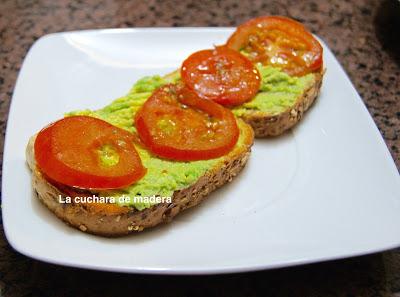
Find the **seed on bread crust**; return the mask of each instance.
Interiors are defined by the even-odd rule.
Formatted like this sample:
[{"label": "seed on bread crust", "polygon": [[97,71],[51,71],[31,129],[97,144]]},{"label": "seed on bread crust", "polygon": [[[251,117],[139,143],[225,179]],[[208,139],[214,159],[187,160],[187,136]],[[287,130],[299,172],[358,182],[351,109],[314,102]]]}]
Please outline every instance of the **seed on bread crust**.
[{"label": "seed on bread crust", "polygon": [[81,231],[85,232],[87,229],[88,228],[84,225],[80,225],[79,228]]}]

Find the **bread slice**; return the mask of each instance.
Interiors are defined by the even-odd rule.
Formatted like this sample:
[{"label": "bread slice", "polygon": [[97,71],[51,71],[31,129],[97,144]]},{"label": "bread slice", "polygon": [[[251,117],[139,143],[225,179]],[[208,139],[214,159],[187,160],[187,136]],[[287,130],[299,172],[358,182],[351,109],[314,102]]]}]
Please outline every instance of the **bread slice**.
[{"label": "bread slice", "polygon": [[[243,141],[239,143],[225,156],[219,159],[215,166],[209,170],[193,184],[184,189],[177,190],[172,194],[172,203],[163,203],[157,204],[149,208],[139,211],[134,208],[117,206],[111,211],[109,209],[94,208],[87,204],[65,204],[59,203],[59,195],[64,198],[67,196],[66,186],[61,187],[50,183],[46,180],[37,168],[34,156],[34,146],[35,136],[31,137],[27,146],[26,155],[28,165],[32,172],[32,184],[40,201],[58,217],[71,226],[77,228],[82,231],[108,237],[122,236],[164,223],[171,221],[177,214],[184,210],[200,203],[212,191],[231,181],[233,177],[237,175],[245,165],[249,157],[254,138],[254,133],[250,126],[239,119],[238,123]],[[153,193],[157,196],[158,193]]]},{"label": "bread slice", "polygon": [[280,135],[294,126],[301,120],[304,114],[310,107],[318,96],[321,88],[324,71],[322,69],[318,72],[313,73],[314,77],[314,81],[297,99],[294,104],[281,113],[273,115],[261,111],[249,110],[242,115],[240,117],[252,127],[255,133],[255,137],[259,138]]},{"label": "bread slice", "polygon": [[[320,90],[324,73],[323,67],[318,71],[313,73],[314,77],[313,83],[309,85],[297,99],[294,104],[281,113],[272,115],[266,112],[254,110],[248,110],[243,114],[238,117],[242,119],[253,128],[256,138],[261,138],[281,135],[282,134],[297,124],[302,118],[304,114],[310,107],[319,95]],[[176,70],[164,76],[167,81],[171,80],[172,82],[175,77],[179,76],[179,70]]]}]

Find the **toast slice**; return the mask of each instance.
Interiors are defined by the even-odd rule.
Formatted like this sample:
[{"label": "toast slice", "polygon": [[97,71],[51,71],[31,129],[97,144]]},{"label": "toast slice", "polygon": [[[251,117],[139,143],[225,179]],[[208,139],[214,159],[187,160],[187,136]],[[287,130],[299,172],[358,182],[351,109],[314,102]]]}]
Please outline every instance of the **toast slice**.
[{"label": "toast slice", "polygon": [[255,110],[247,110],[239,116],[242,119],[252,127],[257,138],[281,135],[288,130],[293,127],[301,120],[305,113],[312,105],[318,96],[321,88],[324,71],[322,69],[318,72],[311,73],[313,76],[312,81],[297,98],[294,103],[283,111],[276,114],[271,114],[270,112]]},{"label": "toast slice", "polygon": [[[238,113],[234,111],[247,105],[247,103],[241,106],[236,106],[232,109],[235,115],[243,120],[253,128],[256,138],[260,138],[278,136],[295,126],[302,118],[304,114],[312,105],[318,96],[321,88],[324,71],[322,66],[320,70],[311,74],[312,78],[305,88],[299,93],[293,103],[277,113],[262,110],[252,109],[247,109]],[[167,82],[177,82],[180,78],[179,69],[173,72],[168,74],[163,77]]]},{"label": "toast slice", "polygon": [[[87,204],[63,204],[59,202],[59,195],[64,198],[68,195],[68,187],[52,184],[46,180],[36,166],[34,155],[34,146],[35,136],[31,137],[27,146],[26,155],[28,165],[32,172],[32,185],[40,201],[59,218],[71,226],[85,232],[108,237],[122,236],[134,232],[138,232],[150,227],[169,222],[182,211],[198,204],[207,197],[209,193],[229,182],[238,174],[245,165],[249,157],[254,138],[254,133],[251,127],[238,118],[238,125],[240,129],[240,137],[238,143],[227,155],[222,157],[196,181],[184,189],[178,189],[173,192],[171,203],[162,203],[140,210],[130,207],[117,206],[105,208],[93,207]],[[97,194],[92,191],[86,194]],[[160,193],[153,193],[157,196]]]}]

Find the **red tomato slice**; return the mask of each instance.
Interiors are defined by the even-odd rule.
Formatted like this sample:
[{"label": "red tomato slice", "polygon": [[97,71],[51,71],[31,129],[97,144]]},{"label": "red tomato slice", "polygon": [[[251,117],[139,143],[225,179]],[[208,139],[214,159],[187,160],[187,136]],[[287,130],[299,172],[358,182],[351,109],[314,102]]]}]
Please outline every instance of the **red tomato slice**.
[{"label": "red tomato slice", "polygon": [[270,65],[278,67],[282,69],[290,75],[300,76],[318,70],[322,65],[323,50],[320,44],[306,28],[301,24],[291,19],[279,16],[263,16],[251,20],[239,26],[228,40],[226,45],[232,49],[246,52],[249,59],[254,62],[260,62],[265,65]]},{"label": "red tomato slice", "polygon": [[181,75],[182,79],[187,86],[195,91],[200,97],[212,100],[223,105],[239,105],[253,98],[259,90],[261,80],[258,71],[251,62],[247,58],[235,51],[224,47],[218,47],[214,49],[198,51],[187,58],[183,63],[181,69]]},{"label": "red tomato slice", "polygon": [[175,160],[186,161],[210,159],[222,156],[229,152],[237,142],[239,135],[239,130],[234,116],[231,111],[212,101],[200,98],[195,92],[183,86],[170,84],[157,89],[136,114],[135,119],[135,123],[139,136],[146,147],[155,154],[161,157]]},{"label": "red tomato slice", "polygon": [[[72,116],[60,120],[50,125],[39,132],[34,144],[35,156],[38,168],[51,180],[69,186],[84,188],[105,189],[120,188],[131,184],[143,177],[146,171],[134,146],[134,135],[97,118],[85,116]],[[101,160],[109,160],[107,162]]]}]

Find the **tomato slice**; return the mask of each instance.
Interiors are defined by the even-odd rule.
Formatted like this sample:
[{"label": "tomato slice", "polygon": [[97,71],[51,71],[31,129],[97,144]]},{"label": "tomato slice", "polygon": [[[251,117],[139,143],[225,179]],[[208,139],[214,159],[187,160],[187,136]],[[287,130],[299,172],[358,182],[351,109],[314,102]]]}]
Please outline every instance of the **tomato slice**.
[{"label": "tomato slice", "polygon": [[258,71],[251,61],[236,51],[223,47],[218,47],[214,49],[198,51],[187,58],[183,63],[181,69],[181,75],[182,79],[187,86],[195,91],[200,97],[210,99],[223,105],[239,105],[253,98],[259,90],[261,79]]},{"label": "tomato slice", "polygon": [[200,98],[194,91],[184,86],[170,84],[159,88],[154,92],[137,113],[135,117],[135,123],[139,136],[144,144],[150,151],[159,156],[164,158],[183,161],[188,161],[209,159],[219,157],[229,152],[237,142],[239,135],[239,131],[236,120],[231,111],[212,101]]},{"label": "tomato slice", "polygon": [[38,168],[51,180],[71,187],[102,189],[111,189],[124,187],[133,183],[143,177],[146,171],[134,146],[134,135],[97,118],[86,116],[73,116],[64,118],[48,126],[39,132],[34,143],[35,156]]},{"label": "tomato slice", "polygon": [[239,26],[235,32],[229,38],[226,45],[230,48],[244,53],[252,62],[260,62],[265,65],[270,65],[278,67],[290,75],[299,76],[318,70],[322,65],[323,50],[320,44],[306,28],[301,24],[291,19],[279,16],[262,16],[251,20]]}]

